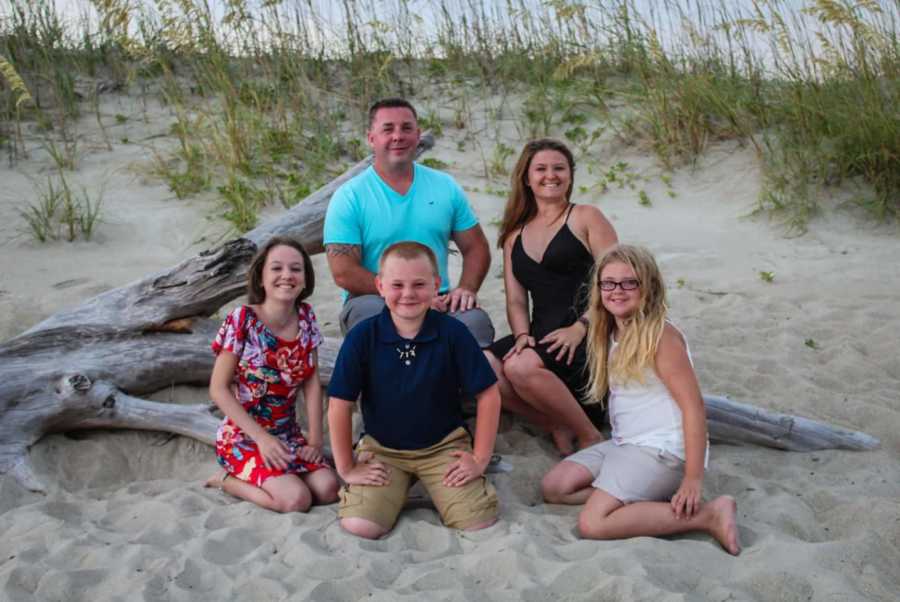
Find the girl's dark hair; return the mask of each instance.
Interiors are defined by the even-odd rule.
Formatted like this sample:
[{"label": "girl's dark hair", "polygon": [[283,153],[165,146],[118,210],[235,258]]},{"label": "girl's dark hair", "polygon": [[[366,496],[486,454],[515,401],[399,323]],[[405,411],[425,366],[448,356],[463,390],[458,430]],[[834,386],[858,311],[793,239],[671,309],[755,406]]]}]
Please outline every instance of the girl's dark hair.
[{"label": "girl's dark hair", "polygon": [[248,271],[247,294],[249,304],[259,304],[265,301],[266,296],[262,281],[262,275],[266,260],[271,250],[278,246],[286,246],[296,249],[303,258],[304,277],[305,285],[295,302],[295,306],[299,308],[301,302],[313,293],[315,285],[315,278],[312,263],[309,255],[300,243],[293,238],[281,236],[277,236],[270,239],[258,250],[251,263]]},{"label": "girl's dark hair", "polygon": [[544,138],[531,141],[525,144],[511,176],[511,188],[505,208],[498,235],[498,248],[502,248],[507,238],[537,214],[537,206],[533,192],[528,185],[528,172],[532,160],[537,153],[544,150],[550,150],[559,152],[564,156],[570,169],[571,177],[566,194],[567,201],[571,199],[574,183],[575,163],[573,155],[569,148],[562,142],[552,139]]}]

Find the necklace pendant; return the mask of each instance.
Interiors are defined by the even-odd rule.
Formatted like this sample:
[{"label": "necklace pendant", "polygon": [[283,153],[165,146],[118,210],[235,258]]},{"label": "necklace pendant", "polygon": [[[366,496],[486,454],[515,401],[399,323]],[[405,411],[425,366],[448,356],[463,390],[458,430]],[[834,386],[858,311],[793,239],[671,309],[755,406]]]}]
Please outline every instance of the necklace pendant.
[{"label": "necklace pendant", "polygon": [[396,350],[398,354],[398,358],[404,365],[409,366],[412,364],[412,359],[416,358],[415,350],[417,345],[406,343],[401,347],[397,347]]}]

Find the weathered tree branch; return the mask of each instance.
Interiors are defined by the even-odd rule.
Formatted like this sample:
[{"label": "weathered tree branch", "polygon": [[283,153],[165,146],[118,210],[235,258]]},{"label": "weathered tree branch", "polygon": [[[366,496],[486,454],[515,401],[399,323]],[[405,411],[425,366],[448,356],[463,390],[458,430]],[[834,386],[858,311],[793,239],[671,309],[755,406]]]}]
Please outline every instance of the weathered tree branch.
[{"label": "weathered tree branch", "polygon": [[721,396],[705,395],[704,400],[706,407],[708,430],[711,439],[730,442],[741,442],[792,451],[812,451],[826,449],[869,450],[879,447],[879,440],[865,433],[844,429],[809,419],[785,414],[730,400]]}]

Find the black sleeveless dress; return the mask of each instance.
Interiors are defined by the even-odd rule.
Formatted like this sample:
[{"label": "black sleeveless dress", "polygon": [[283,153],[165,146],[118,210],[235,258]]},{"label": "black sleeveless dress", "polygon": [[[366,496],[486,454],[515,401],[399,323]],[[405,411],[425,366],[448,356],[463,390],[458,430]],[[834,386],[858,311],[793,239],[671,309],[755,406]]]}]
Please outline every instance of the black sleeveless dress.
[{"label": "black sleeveless dress", "polygon": [[[514,276],[530,295],[532,310],[530,332],[536,342],[555,329],[572,325],[587,307],[589,291],[586,287],[594,261],[590,252],[568,227],[568,219],[574,204],[569,208],[564,224],[548,244],[541,261],[537,262],[527,255],[522,244],[522,229],[513,245],[511,252],[511,263]],[[575,398],[581,401],[588,376],[586,368],[586,340],[577,347],[571,366],[555,359],[558,348],[553,354],[546,351],[548,345],[537,343],[534,349],[546,367],[562,380]],[[500,360],[514,345],[515,341],[512,334],[495,341],[488,349]]]}]

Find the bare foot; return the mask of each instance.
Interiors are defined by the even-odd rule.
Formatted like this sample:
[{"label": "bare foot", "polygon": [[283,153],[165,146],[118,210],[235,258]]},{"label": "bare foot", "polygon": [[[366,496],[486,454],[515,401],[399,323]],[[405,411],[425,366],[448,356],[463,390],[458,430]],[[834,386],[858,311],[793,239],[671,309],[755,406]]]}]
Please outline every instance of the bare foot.
[{"label": "bare foot", "polygon": [[572,443],[573,436],[572,432],[565,428],[559,427],[560,428],[555,428],[550,431],[551,438],[561,457],[564,458],[574,453],[575,449]]},{"label": "bare foot", "polygon": [[204,483],[204,487],[209,488],[213,488],[221,490],[223,489],[224,483],[230,473],[223,469],[213,475]]},{"label": "bare foot", "polygon": [[736,521],[736,501],[731,496],[723,495],[708,503],[709,509],[713,514],[710,529],[711,534],[727,552],[733,555],[738,555],[741,550],[739,539],[739,533]]}]

